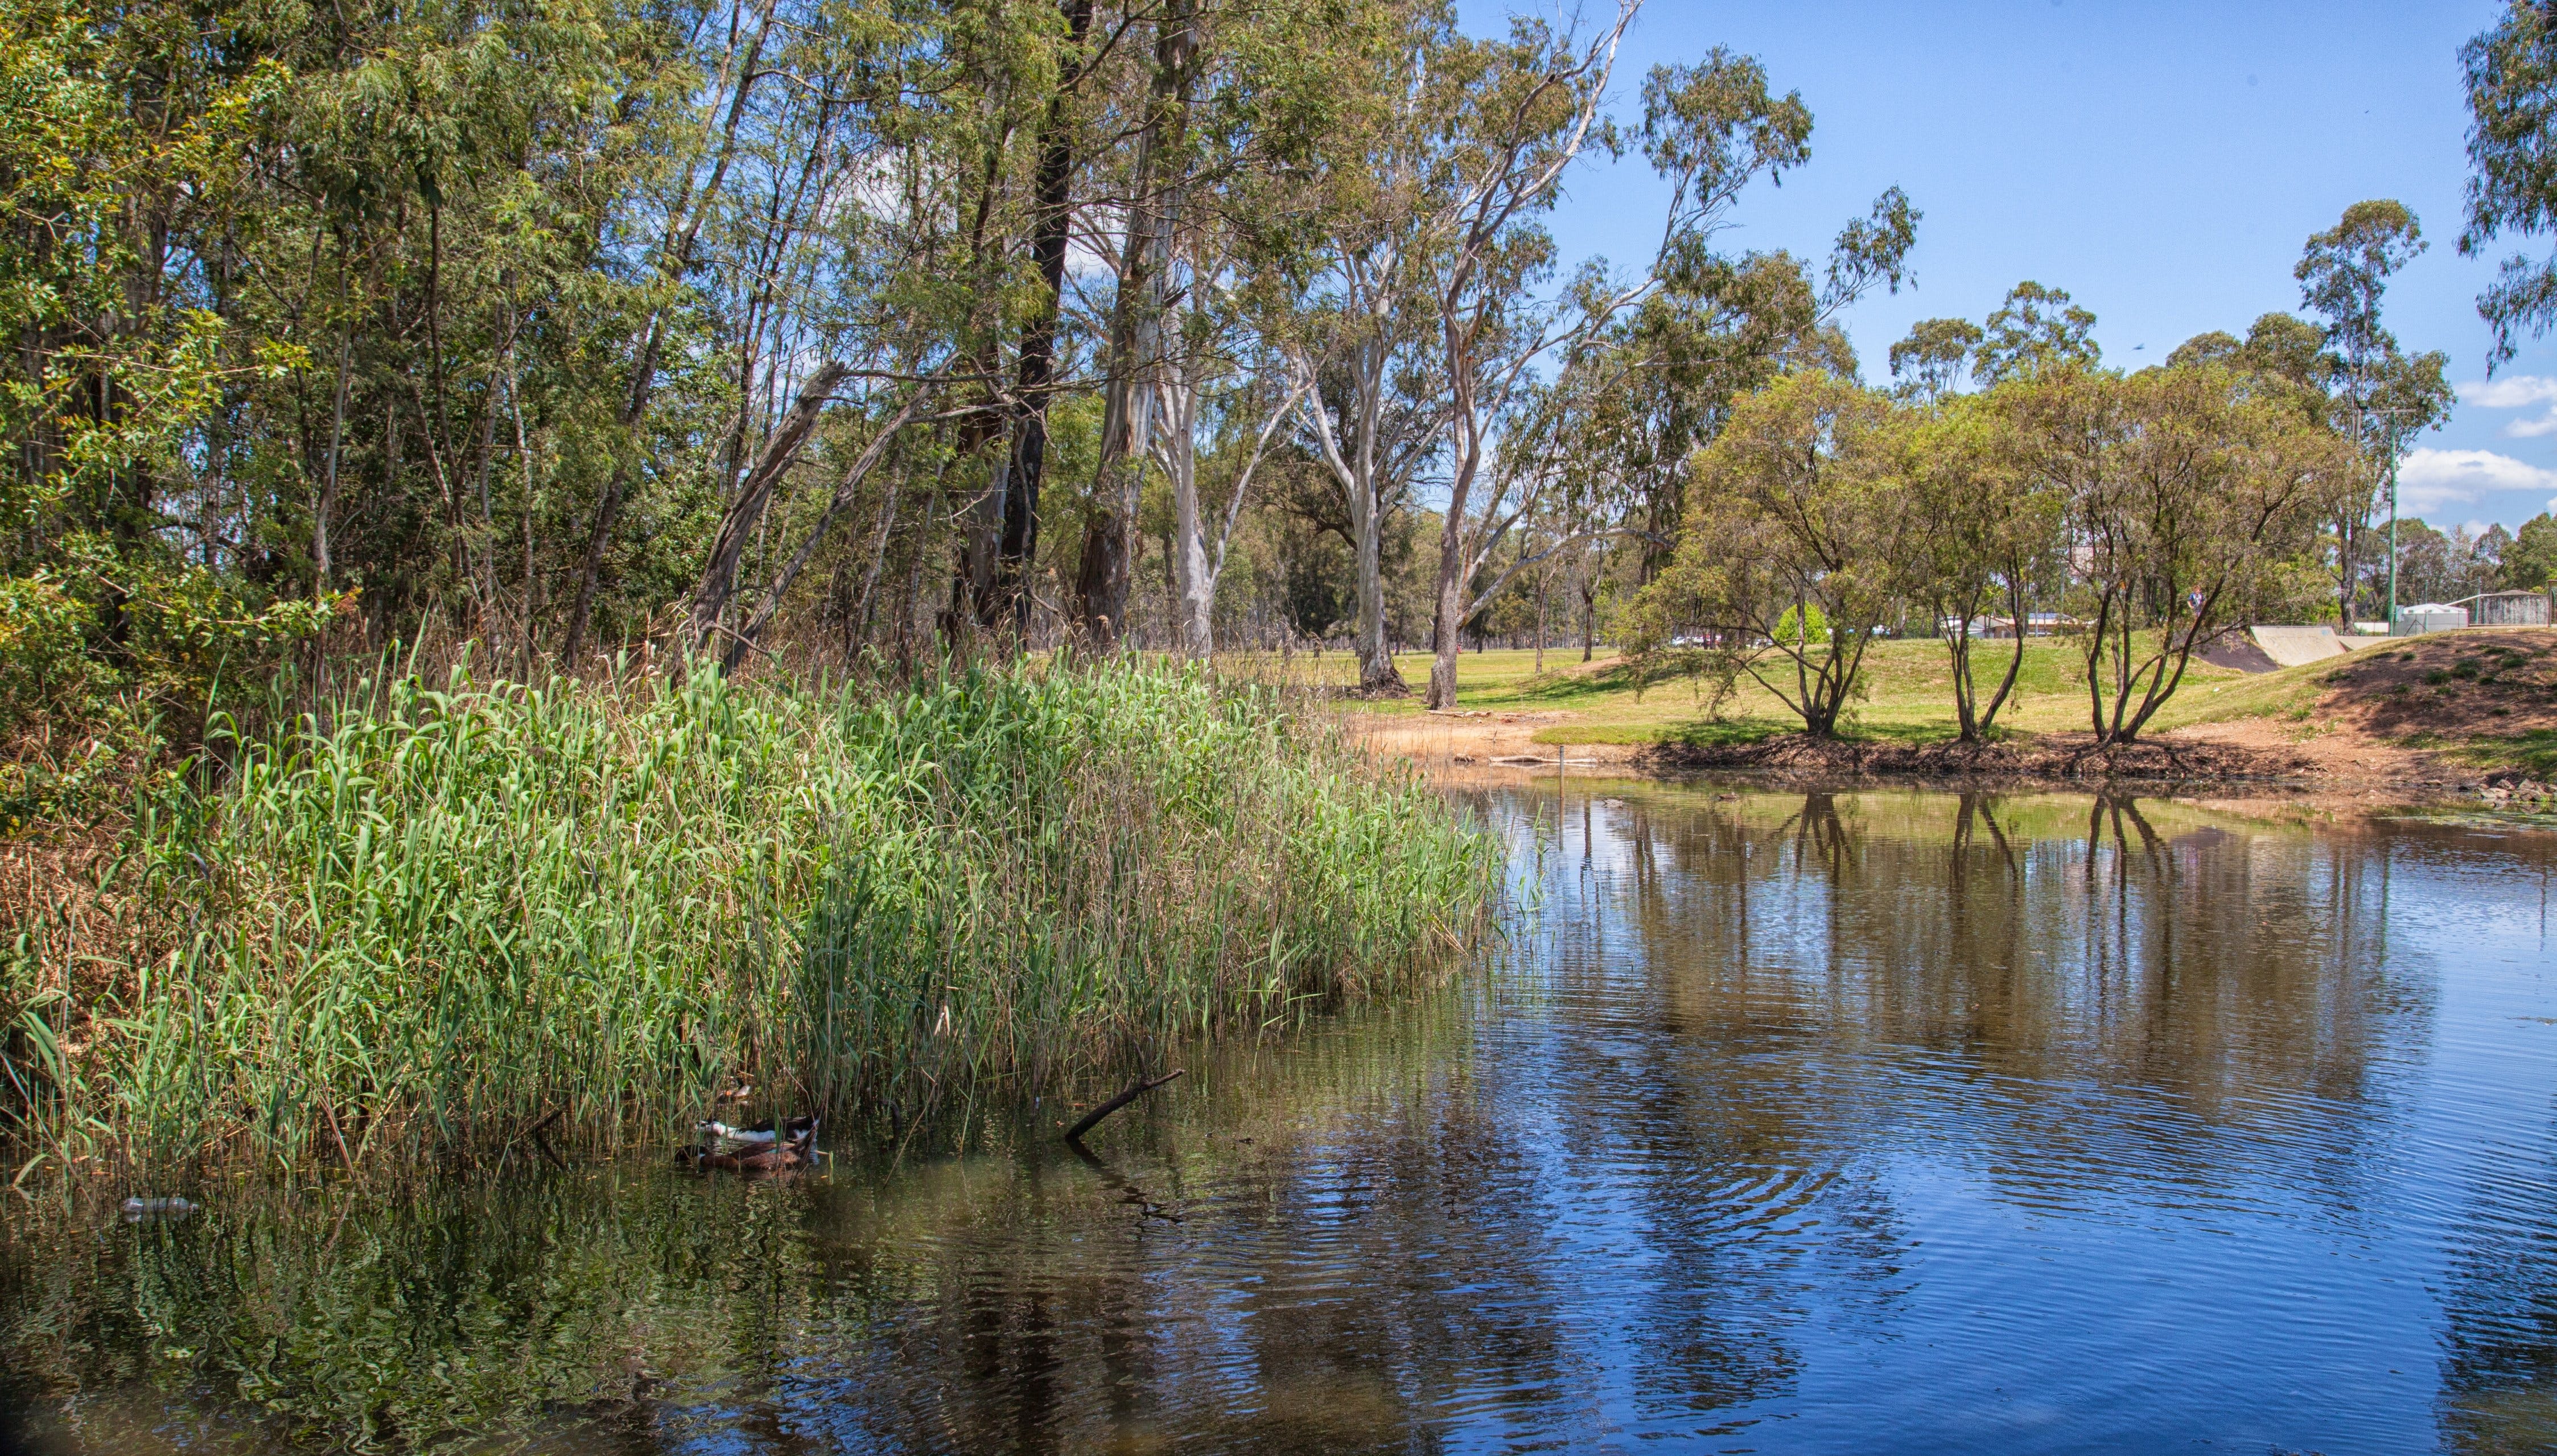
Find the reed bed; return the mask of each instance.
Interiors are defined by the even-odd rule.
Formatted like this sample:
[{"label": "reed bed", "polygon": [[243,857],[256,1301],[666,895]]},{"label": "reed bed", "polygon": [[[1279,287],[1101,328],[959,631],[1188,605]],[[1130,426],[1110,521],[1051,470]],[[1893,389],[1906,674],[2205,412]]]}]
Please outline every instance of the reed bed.
[{"label": "reed bed", "polygon": [[890,691],[739,683],[706,673],[540,686],[385,673],[287,727],[233,738],[219,788],[179,786],[142,807],[94,888],[124,933],[67,937],[19,926],[0,998],[10,1023],[0,1109],[33,1158],[160,1157],[232,1147],[360,1163],[376,1149],[508,1143],[556,1113],[560,1132],[610,1141],[661,1139],[671,1123],[743,1086],[759,1101],[891,1126],[999,1083],[1020,1089],[1108,1063],[1148,1040],[1278,1027],[1315,1007],[1398,991],[1442,973],[1483,922],[1497,867],[1484,835],[1407,774],[1369,761],[1273,693],[1187,671],[1119,661],[958,672]]}]

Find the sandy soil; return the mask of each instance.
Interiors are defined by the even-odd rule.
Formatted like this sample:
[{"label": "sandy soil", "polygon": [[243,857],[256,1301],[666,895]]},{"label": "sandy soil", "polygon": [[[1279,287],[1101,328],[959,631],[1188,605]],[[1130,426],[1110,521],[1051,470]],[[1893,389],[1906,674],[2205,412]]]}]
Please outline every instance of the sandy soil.
[{"label": "sandy soil", "polygon": [[2365,732],[2326,730],[2304,737],[2298,726],[2262,718],[2181,728],[2163,736],[2168,741],[2200,745],[2250,756],[2268,764],[2289,762],[2285,776],[2321,779],[2339,783],[2454,787],[2478,779],[2479,769],[2436,749],[2415,748]]},{"label": "sandy soil", "polygon": [[1534,742],[1535,733],[1553,725],[1574,721],[1579,715],[1566,712],[1485,712],[1465,711],[1389,717],[1360,715],[1347,719],[1344,728],[1375,752],[1399,755],[1425,764],[1450,764],[1462,767],[1551,768],[1557,766],[1631,766],[1642,749],[1637,745],[1575,744],[1564,747]]}]

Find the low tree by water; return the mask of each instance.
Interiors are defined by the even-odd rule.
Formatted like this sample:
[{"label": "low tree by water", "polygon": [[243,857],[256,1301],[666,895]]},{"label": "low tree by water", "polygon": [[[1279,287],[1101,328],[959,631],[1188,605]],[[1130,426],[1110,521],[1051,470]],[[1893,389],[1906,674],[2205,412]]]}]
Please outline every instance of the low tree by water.
[{"label": "low tree by water", "polygon": [[[2017,684],[2033,606],[2066,577],[2062,525],[2064,503],[2048,476],[2029,468],[2010,411],[2011,393],[1953,399],[1911,427],[1906,469],[1910,485],[1909,536],[1900,549],[1910,557],[1911,593],[1936,618],[1950,656],[1958,737],[1973,742],[1987,734]],[[2012,645],[2002,672],[1984,697],[1975,672],[1974,646],[1991,632],[1992,613],[2004,615]]]},{"label": "low tree by water", "polygon": [[2228,630],[2253,620],[2278,619],[2299,595],[2319,524],[2361,479],[2349,445],[2314,420],[2293,389],[2266,377],[2212,364],[2187,364],[2122,376],[2098,370],[2061,369],[2022,386],[2015,398],[2016,418],[2028,435],[2031,465],[2063,498],[2091,728],[2098,743],[2130,742],[2177,690],[2193,655]]},{"label": "low tree by water", "polygon": [[[1740,402],[1718,439],[1697,458],[1684,538],[1671,569],[1645,591],[1639,653],[1671,649],[1695,634],[1786,703],[1815,737],[1834,736],[1854,699],[1862,655],[1893,614],[1906,578],[1901,535],[1911,503],[1896,436],[1903,419],[1891,398],[1825,372],[1796,371]],[[1817,634],[1803,628],[1816,610],[1827,629]]]}]

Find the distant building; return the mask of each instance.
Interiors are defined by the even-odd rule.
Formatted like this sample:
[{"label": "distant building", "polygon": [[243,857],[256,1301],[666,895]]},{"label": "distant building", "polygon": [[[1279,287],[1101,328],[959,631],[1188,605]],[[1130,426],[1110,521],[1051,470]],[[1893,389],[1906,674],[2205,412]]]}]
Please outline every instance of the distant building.
[{"label": "distant building", "polygon": [[2393,637],[2464,628],[2470,625],[2469,611],[2465,606],[2436,603],[2423,603],[2401,608],[2389,632]]}]

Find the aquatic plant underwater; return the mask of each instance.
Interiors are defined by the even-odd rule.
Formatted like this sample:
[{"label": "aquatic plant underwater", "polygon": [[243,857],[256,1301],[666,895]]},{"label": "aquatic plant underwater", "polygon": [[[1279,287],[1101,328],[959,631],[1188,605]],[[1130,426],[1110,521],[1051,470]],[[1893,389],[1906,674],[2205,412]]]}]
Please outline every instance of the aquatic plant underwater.
[{"label": "aquatic plant underwater", "polygon": [[1001,1083],[1019,1089],[1103,1064],[1149,1040],[1256,1029],[1441,974],[1485,919],[1498,874],[1494,844],[1406,771],[1370,762],[1271,692],[1128,660],[954,670],[901,688],[793,686],[643,674],[540,686],[386,671],[277,728],[216,737],[227,771],[198,774],[146,803],[83,896],[14,928],[0,998],[8,1030],[0,1106],[26,1160],[181,1156],[223,1150],[359,1162],[378,1149],[499,1144],[556,1114],[561,1133],[604,1143],[660,1140],[675,1120],[743,1085],[767,1101],[889,1125]]}]

